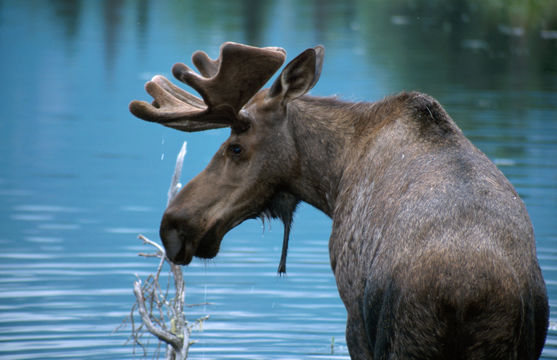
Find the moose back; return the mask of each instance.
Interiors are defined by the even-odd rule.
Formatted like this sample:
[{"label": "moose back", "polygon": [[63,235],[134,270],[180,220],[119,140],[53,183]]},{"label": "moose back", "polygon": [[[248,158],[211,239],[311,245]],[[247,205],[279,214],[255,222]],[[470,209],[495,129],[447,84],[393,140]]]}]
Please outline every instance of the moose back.
[{"label": "moose back", "polygon": [[142,119],[187,132],[230,127],[231,133],[205,169],[185,186],[165,210],[159,232],[169,260],[187,266],[194,256],[208,259],[217,255],[224,234],[248,218],[268,216],[281,219],[285,225],[283,252],[279,272],[284,271],[292,215],[301,200],[325,212],[333,221],[329,245],[331,266],[347,313],[346,337],[351,359],[538,359],[543,348],[548,322],[548,305],[546,289],[537,260],[533,230],[525,206],[508,180],[483,153],[473,146],[437,101],[422,93],[406,92],[371,103],[352,103],[306,95],[320,77],[324,53],[322,46],[308,49],[287,64],[269,89],[260,90],[285,61],[286,52],[279,48],[260,48],[225,42],[216,61],[199,51],[191,57],[201,76],[182,63],[173,65],[173,76],[197,90],[201,99],[179,88],[160,75],[145,84],[147,92],[154,97],[154,102],[132,101],[129,110]]}]

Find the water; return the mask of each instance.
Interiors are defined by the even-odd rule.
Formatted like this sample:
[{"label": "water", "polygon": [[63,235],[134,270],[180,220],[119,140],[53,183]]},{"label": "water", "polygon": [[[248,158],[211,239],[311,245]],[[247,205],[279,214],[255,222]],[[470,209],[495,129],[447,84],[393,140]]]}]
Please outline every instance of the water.
[{"label": "water", "polygon": [[[171,65],[178,60],[188,62],[191,52],[202,48],[215,57],[220,43],[229,40],[253,44],[283,46],[291,58],[305,48],[321,42],[327,49],[322,77],[312,94],[337,94],[348,100],[374,100],[401,90],[421,90],[438,98],[463,130],[507,175],[525,201],[535,227],[539,257],[550,295],[552,325],[543,357],[557,359],[557,79],[557,14],[551,2],[507,8],[493,2],[469,1],[456,4],[397,1],[386,2],[238,1],[69,1],[47,1],[0,1],[0,105],[0,356],[4,359],[121,359],[133,357],[133,346],[124,344],[129,334],[129,326],[115,332],[135,301],[131,290],[136,273],[143,279],[156,268],[156,261],[138,257],[137,252],[149,250],[135,237],[140,233],[155,239],[176,155],[184,139],[189,142],[182,180],[184,184],[202,169],[227,135],[226,129],[189,135],[140,121],[128,114],[127,105],[131,99],[147,99],[142,84],[157,72],[169,76]],[[227,235],[218,258],[207,262],[197,260],[184,270],[188,304],[206,304],[186,309],[189,321],[210,314],[202,332],[195,332],[191,358],[296,359],[348,358],[344,335],[345,315],[328,262],[327,243],[331,221],[307,205],[296,214],[285,278],[276,276],[282,238],[282,225],[248,221]]]}]

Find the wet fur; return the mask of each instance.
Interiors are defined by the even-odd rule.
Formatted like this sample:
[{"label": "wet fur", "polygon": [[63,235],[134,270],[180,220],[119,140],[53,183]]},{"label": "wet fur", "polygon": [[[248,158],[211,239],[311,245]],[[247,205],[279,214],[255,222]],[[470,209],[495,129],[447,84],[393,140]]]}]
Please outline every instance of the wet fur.
[{"label": "wet fur", "polygon": [[277,272],[280,276],[286,273],[286,262],[290,232],[293,220],[294,213],[300,200],[293,195],[287,192],[278,192],[271,200],[260,216],[263,218],[278,219],[282,222],[284,227],[282,248],[280,261]]}]

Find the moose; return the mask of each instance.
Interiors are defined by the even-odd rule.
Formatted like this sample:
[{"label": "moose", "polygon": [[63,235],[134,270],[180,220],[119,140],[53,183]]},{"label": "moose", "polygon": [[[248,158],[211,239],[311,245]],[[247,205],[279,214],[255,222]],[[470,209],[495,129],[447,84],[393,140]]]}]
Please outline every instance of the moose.
[{"label": "moose", "polygon": [[261,89],[286,60],[286,52],[280,48],[260,48],[229,42],[222,45],[216,61],[200,50],[191,57],[200,74],[180,62],[172,67],[174,77],[195,89],[202,99],[185,91],[159,74],[146,84],[146,91],[154,98],[154,102],[132,101],[129,110],[139,118],[190,133],[229,126],[231,135],[220,147],[206,168],[185,186],[164,211],[159,232],[169,260],[187,266],[193,257],[214,258],[226,233],[247,219],[265,216],[281,219],[286,226],[279,272],[285,271],[286,249],[293,214],[299,202],[309,203],[333,219],[329,245],[330,261],[340,295],[347,311],[346,339],[351,359],[539,359],[547,332],[549,310],[546,289],[537,259],[533,229],[523,201],[499,169],[465,137],[463,133],[435,98],[418,92],[403,92],[375,102],[346,102],[334,97],[314,97],[307,94],[320,78],[324,55],[322,45],[304,51],[286,65],[269,89]]}]

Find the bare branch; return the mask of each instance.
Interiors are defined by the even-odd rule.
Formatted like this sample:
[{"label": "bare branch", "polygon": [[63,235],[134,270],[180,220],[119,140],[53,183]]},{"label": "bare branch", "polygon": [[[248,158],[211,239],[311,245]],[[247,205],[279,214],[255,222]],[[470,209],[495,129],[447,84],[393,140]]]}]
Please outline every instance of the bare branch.
[{"label": "bare branch", "polygon": [[157,248],[160,253],[164,255],[165,253],[165,252],[164,248],[155,242],[147,238],[143,235],[139,234],[138,237],[140,239],[145,243],[153,246]]},{"label": "bare branch", "polygon": [[137,299],[138,309],[141,316],[143,322],[149,331],[150,332],[161,340],[171,345],[176,351],[180,351],[183,344],[183,340],[174,335],[168,332],[164,331],[160,329],[152,323],[150,315],[145,306],[145,302],[142,291],[141,286],[141,281],[136,281],[134,284],[134,293]]},{"label": "bare branch", "polygon": [[186,153],[187,142],[184,141],[180,150],[177,157],[176,162],[174,174],[173,174],[167,196],[167,207],[170,202],[175,196],[181,188],[181,185],[179,181],[181,176],[182,169],[184,157],[185,157]]},{"label": "bare branch", "polygon": [[[132,333],[128,341],[133,341],[135,354],[135,346],[139,345],[143,350],[145,356],[147,353],[147,348],[141,337],[148,331],[160,340],[155,353],[155,358],[159,358],[162,342],[166,343],[166,359],[183,360],[187,358],[189,347],[193,343],[190,339],[191,330],[196,326],[200,329],[208,316],[199,319],[192,324],[188,324],[184,315],[185,297],[185,285],[181,267],[172,263],[167,259],[165,249],[158,243],[149,239],[143,235],[138,235],[139,239],[145,244],[152,246],[156,249],[156,253],[140,253],[141,256],[159,258],[160,260],[155,272],[149,275],[143,283],[136,274],[138,280],[134,282],[133,290],[136,297],[136,302],[132,307],[129,318],[132,326]],[[182,165],[186,151],[185,141],[177,157],[176,165],[168,193],[168,203],[177,194],[181,187],[179,180],[181,175]],[[160,275],[166,261],[170,265],[170,271],[166,287],[162,289],[159,282]],[[134,314],[137,309],[142,321],[138,327],[134,320]],[[175,291],[173,299],[168,298],[173,284]]]}]

